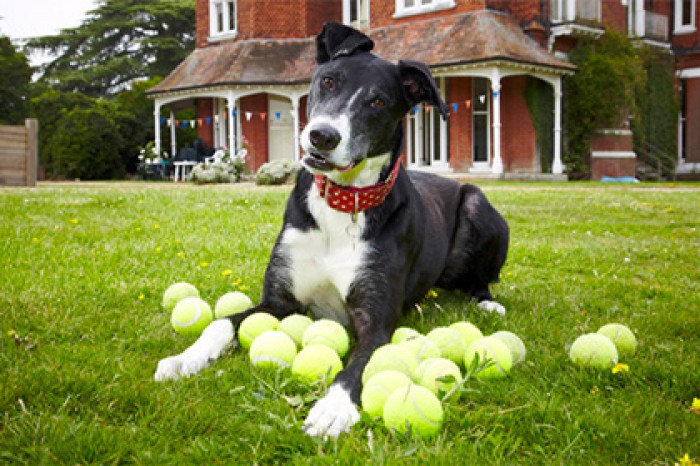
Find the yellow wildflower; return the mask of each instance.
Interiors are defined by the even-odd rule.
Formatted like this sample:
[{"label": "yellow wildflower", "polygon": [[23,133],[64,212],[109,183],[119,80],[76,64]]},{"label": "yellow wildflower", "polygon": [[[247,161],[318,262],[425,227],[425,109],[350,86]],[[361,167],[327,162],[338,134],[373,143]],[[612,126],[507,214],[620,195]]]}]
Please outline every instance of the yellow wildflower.
[{"label": "yellow wildflower", "polygon": [[619,363],[612,368],[612,373],[615,374],[622,372],[624,373],[629,372],[630,368],[627,364]]},{"label": "yellow wildflower", "polygon": [[694,398],[690,408],[690,411],[696,414],[700,414],[700,398]]},{"label": "yellow wildflower", "polygon": [[74,224],[75,224],[79,223],[79,219],[77,218],[73,218],[69,221]]},{"label": "yellow wildflower", "polygon": [[221,274],[223,277],[227,277],[233,274],[233,271],[230,269],[226,269],[222,271]]},{"label": "yellow wildflower", "polygon": [[209,266],[210,264],[209,262],[205,261],[201,261],[199,264],[200,267],[205,268]]},{"label": "yellow wildflower", "polygon": [[181,251],[177,255],[179,258],[184,259],[186,257],[186,253]]},{"label": "yellow wildflower", "polygon": [[139,293],[138,299],[139,301],[143,301],[145,298],[145,296],[142,292],[140,295]]},{"label": "yellow wildflower", "polygon": [[698,463],[693,463],[693,460],[690,458],[688,453],[687,453],[681,458],[679,458],[677,463],[674,464],[677,466],[698,466]]}]

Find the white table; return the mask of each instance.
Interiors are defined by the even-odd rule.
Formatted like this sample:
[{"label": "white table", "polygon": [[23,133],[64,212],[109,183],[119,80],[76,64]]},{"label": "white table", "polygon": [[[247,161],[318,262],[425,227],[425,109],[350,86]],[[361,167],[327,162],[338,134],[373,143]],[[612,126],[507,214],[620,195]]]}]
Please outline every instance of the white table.
[{"label": "white table", "polygon": [[182,181],[186,181],[188,179],[192,169],[199,162],[191,161],[179,161],[173,163],[174,167],[174,182]]}]

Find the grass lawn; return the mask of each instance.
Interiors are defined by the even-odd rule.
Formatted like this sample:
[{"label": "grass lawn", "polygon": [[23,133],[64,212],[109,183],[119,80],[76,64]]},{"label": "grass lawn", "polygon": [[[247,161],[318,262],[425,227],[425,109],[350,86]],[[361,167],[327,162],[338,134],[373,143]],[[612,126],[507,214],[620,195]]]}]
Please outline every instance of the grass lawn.
[{"label": "grass lawn", "polygon": [[[260,188],[246,185],[201,187],[170,184],[104,184],[45,184],[36,189],[0,189],[0,463],[41,464],[130,463],[185,464],[624,464],[675,464],[687,453],[694,463],[700,462],[700,414],[690,408],[700,393],[700,185],[484,184],[483,190],[511,225],[511,251],[494,296],[509,309],[506,318],[482,314],[462,294],[440,291],[403,322],[423,331],[462,319],[470,320],[487,333],[503,329],[520,334],[528,348],[528,359],[501,381],[469,380],[459,398],[446,401],[446,425],[435,439],[420,441],[386,431],[381,422],[364,417],[347,436],[324,443],[304,435],[299,428],[312,402],[322,394],[321,388],[308,389],[282,375],[262,375],[250,369],[245,353],[236,349],[196,377],[179,382],[155,383],[153,375],[158,359],[184,350],[194,339],[175,335],[159,302],[166,286],[181,279],[195,284],[211,304],[226,291],[241,289],[257,300],[268,255],[279,229],[288,188]],[[627,361],[629,372],[582,370],[568,362],[567,348],[575,338],[610,322],[621,322],[633,328],[640,342],[638,353]]]}]

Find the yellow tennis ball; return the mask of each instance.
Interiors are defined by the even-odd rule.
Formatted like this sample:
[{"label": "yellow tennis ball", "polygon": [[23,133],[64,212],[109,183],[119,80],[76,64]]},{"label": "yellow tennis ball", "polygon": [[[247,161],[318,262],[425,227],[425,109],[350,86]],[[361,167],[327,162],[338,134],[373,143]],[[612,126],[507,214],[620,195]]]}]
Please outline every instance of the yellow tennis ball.
[{"label": "yellow tennis ball", "polygon": [[452,324],[448,327],[458,332],[462,337],[465,343],[465,349],[472,343],[477,340],[483,337],[481,330],[473,324],[469,322],[464,321],[460,321]]},{"label": "yellow tennis ball", "polygon": [[260,335],[269,330],[277,330],[279,327],[279,320],[270,314],[264,313],[254,313],[247,317],[241,324],[238,331],[238,340],[242,347],[246,349],[250,349],[252,342]]},{"label": "yellow tennis ball", "polygon": [[172,312],[178,302],[187,297],[200,297],[200,293],[197,288],[190,284],[185,282],[180,282],[171,285],[165,290],[162,301],[162,305],[167,311]]},{"label": "yellow tennis ball", "polygon": [[411,378],[417,365],[415,358],[404,348],[400,345],[392,344],[386,344],[375,350],[364,369],[362,376],[362,382],[365,383],[374,375],[380,372],[388,370],[395,370],[403,373]]},{"label": "yellow tennis ball", "polygon": [[590,333],[581,336],[576,339],[569,350],[569,356],[572,362],[583,367],[591,367],[601,369],[607,369],[612,367],[618,362],[618,352],[613,342],[606,336],[596,333]]},{"label": "yellow tennis ball", "polygon": [[441,357],[441,352],[437,344],[425,336],[419,335],[414,337],[410,337],[399,344],[403,348],[414,357],[417,364],[429,358],[437,358]]},{"label": "yellow tennis ball", "polygon": [[177,303],[172,311],[171,318],[171,325],[177,333],[184,335],[198,335],[213,321],[213,314],[209,305],[204,301],[198,297],[188,297],[181,300]]},{"label": "yellow tennis ball", "polygon": [[425,360],[419,364],[415,371],[415,380],[421,385],[427,388],[437,395],[448,392],[456,385],[462,381],[462,375],[459,367],[451,360],[444,358],[433,358]]},{"label": "yellow tennis ball", "polygon": [[437,327],[427,334],[426,336],[431,340],[439,347],[442,357],[449,359],[459,365],[463,363],[465,351],[467,347],[461,334],[456,330],[446,327]]},{"label": "yellow tennis ball", "polygon": [[214,313],[216,319],[221,318],[243,312],[251,308],[253,304],[250,298],[240,291],[235,291],[233,292],[229,292],[220,297],[215,304]]},{"label": "yellow tennis ball", "polygon": [[613,323],[602,326],[596,333],[601,334],[611,339],[611,340],[615,345],[620,359],[633,356],[635,354],[637,346],[637,341],[635,335],[627,326],[617,323]]},{"label": "yellow tennis ball", "polygon": [[497,338],[489,337],[485,337],[474,342],[470,345],[465,353],[464,359],[465,367],[469,368],[478,355],[479,365],[488,364],[487,366],[476,372],[475,377],[483,379],[493,379],[505,377],[512,367],[512,356],[510,351],[506,345]]},{"label": "yellow tennis ball", "polygon": [[286,317],[280,321],[280,329],[293,339],[298,347],[302,347],[302,340],[304,333],[308,327],[313,321],[308,316],[299,314],[293,314]]},{"label": "yellow tennis ball", "polygon": [[401,433],[417,435],[424,438],[432,437],[438,433],[442,425],[444,417],[444,412],[441,404],[433,392],[423,386],[412,384],[397,389],[389,396],[384,406],[383,418],[386,427],[395,429]]},{"label": "yellow tennis ball", "polygon": [[411,379],[406,375],[401,372],[392,370],[380,372],[371,377],[363,387],[361,394],[361,404],[363,409],[372,417],[383,415],[384,407],[386,401],[393,391],[397,389],[412,384]]},{"label": "yellow tennis ball", "polygon": [[251,362],[255,367],[264,368],[285,368],[290,366],[294,360],[297,354],[296,344],[286,333],[274,330],[270,330],[260,335],[252,342],[249,353]]},{"label": "yellow tennis ball", "polygon": [[501,340],[509,349],[511,353],[513,365],[516,365],[525,360],[527,352],[525,345],[520,337],[509,331],[498,331],[489,336]]},{"label": "yellow tennis ball", "polygon": [[302,342],[302,346],[304,347],[316,344],[320,344],[325,345],[337,352],[341,358],[345,356],[349,348],[349,337],[347,332],[341,324],[329,319],[321,319],[314,322],[307,327],[303,335]]},{"label": "yellow tennis ball", "polygon": [[391,339],[391,343],[398,344],[408,339],[413,337],[422,336],[422,334],[414,329],[407,327],[398,327],[394,332]]},{"label": "yellow tennis ball", "polygon": [[301,350],[294,359],[291,370],[293,375],[303,381],[311,383],[321,380],[327,383],[331,381],[343,367],[341,359],[334,350],[325,345],[317,344],[305,347]]}]

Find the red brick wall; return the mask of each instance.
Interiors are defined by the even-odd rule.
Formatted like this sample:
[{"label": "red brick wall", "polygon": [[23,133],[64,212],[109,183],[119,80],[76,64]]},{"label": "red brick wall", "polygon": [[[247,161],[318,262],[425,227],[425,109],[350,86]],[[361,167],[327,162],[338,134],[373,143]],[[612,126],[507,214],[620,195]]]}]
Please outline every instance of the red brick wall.
[{"label": "red brick wall", "polygon": [[691,163],[696,163],[700,162],[700,77],[686,80],[686,119],[685,150],[686,162]]},{"label": "red brick wall", "polygon": [[466,107],[465,101],[471,100],[471,78],[450,78],[448,82],[447,103],[458,103],[458,110],[456,113],[450,107],[449,130],[450,145],[449,149],[450,159],[450,167],[456,171],[467,171],[471,165],[472,157],[472,123],[471,110]]},{"label": "red brick wall", "polygon": [[370,4],[370,27],[372,28],[394,24],[399,24],[413,21],[426,19],[478,10],[482,10],[486,8],[486,0],[455,0],[455,7],[449,9],[431,13],[409,16],[401,18],[393,18],[396,11],[396,4],[395,0],[373,0]]},{"label": "red brick wall", "polygon": [[591,144],[590,146],[592,151],[625,151],[629,152],[633,151],[633,140],[631,134],[596,134],[591,140]]},{"label": "red brick wall", "polygon": [[[256,94],[254,95],[241,98],[239,102],[239,112],[241,124],[241,130],[242,134],[248,141],[247,146],[248,154],[246,159],[248,168],[251,172],[255,172],[263,164],[268,161],[268,146],[269,142],[268,133],[268,121],[260,118],[259,113],[268,113],[268,98],[267,94]],[[246,117],[246,112],[251,112],[255,115],[249,121]]]},{"label": "red brick wall", "polygon": [[520,22],[524,26],[534,20],[539,20],[548,13],[549,2],[541,2],[537,0],[487,0],[486,4],[489,9],[502,11],[510,14]]},{"label": "red brick wall", "polygon": [[197,0],[195,5],[196,25],[195,29],[196,39],[196,47],[205,47],[207,44],[207,38],[209,34],[209,0]]},{"label": "red brick wall", "polygon": [[627,7],[622,5],[622,2],[616,1],[610,1],[602,0],[602,20],[604,25],[617,30],[618,31],[627,31],[627,22],[628,12]]},{"label": "red brick wall", "polygon": [[634,177],[636,174],[636,158],[592,158],[591,165],[591,175],[592,179],[598,181],[604,176],[615,177]]},{"label": "red brick wall", "polygon": [[205,124],[197,124],[197,133],[199,138],[202,139],[205,148],[209,148],[214,146],[213,136],[213,128],[212,124],[207,125],[204,119],[208,117],[211,118],[213,114],[213,99],[209,98],[204,98],[200,99],[196,99],[196,111],[197,119],[201,121]]},{"label": "red brick wall", "polygon": [[523,75],[502,79],[501,84],[500,98],[501,102],[501,143],[503,168],[507,172],[533,172],[537,170],[536,147],[536,138],[534,129],[524,96],[526,79]]}]

